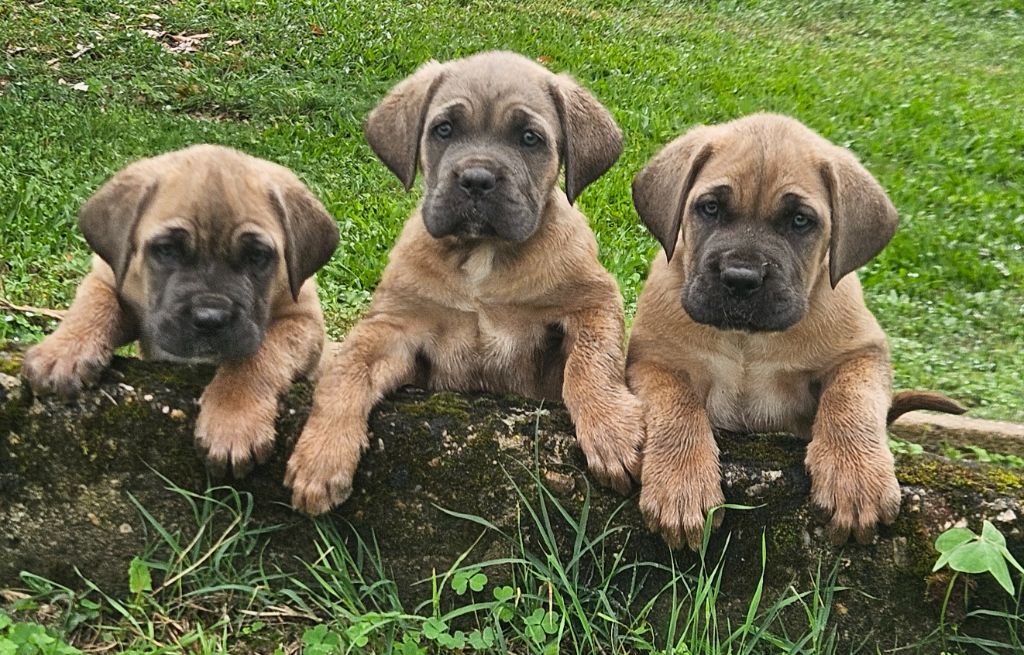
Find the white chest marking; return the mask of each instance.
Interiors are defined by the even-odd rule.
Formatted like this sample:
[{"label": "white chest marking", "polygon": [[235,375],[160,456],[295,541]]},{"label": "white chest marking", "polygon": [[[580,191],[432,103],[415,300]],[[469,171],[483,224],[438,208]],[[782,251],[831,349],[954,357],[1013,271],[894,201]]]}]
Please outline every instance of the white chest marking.
[{"label": "white chest marking", "polygon": [[466,275],[470,284],[474,286],[478,285],[486,279],[491,273],[493,268],[495,251],[493,247],[487,246],[481,246],[473,251],[460,268]]}]

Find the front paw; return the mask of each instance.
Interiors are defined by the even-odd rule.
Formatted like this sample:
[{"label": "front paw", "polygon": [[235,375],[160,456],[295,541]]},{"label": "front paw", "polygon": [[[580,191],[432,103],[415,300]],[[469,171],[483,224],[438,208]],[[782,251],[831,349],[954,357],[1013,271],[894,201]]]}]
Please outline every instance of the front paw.
[{"label": "front paw", "polygon": [[[670,548],[677,549],[685,542],[693,550],[699,549],[702,544],[708,514],[714,508],[723,504],[725,499],[721,487],[719,462],[716,452],[706,453],[692,453],[681,461],[667,461],[663,458],[654,458],[649,454],[645,455],[639,506],[647,524],[648,529],[661,535]],[[713,514],[713,528],[721,524],[723,513],[720,509]]]},{"label": "front paw", "polygon": [[275,422],[277,411],[276,399],[255,396],[246,390],[219,383],[215,379],[205,390],[200,400],[201,409],[197,421],[195,433],[197,447],[204,452],[208,467],[217,476],[230,472],[236,478],[243,478],[258,464],[266,462],[273,453],[276,433]]},{"label": "front paw", "polygon": [[74,397],[86,387],[95,383],[111,361],[112,353],[111,349],[84,342],[67,340],[55,333],[27,351],[22,366],[22,373],[29,383],[34,393],[39,395],[54,394],[64,397]]},{"label": "front paw", "polygon": [[874,536],[876,523],[892,524],[898,515],[901,501],[900,487],[895,474],[893,456],[882,443],[866,452],[856,452],[840,448],[833,444],[812,440],[807,449],[806,464],[812,478],[811,495],[812,504],[832,518],[827,531],[830,539],[836,546],[845,543],[852,532],[857,541],[862,544],[870,543]]},{"label": "front paw", "polygon": [[577,419],[577,439],[585,455],[589,469],[599,483],[625,495],[630,493],[634,480],[639,480],[641,471],[641,456],[645,435],[643,408],[638,398],[625,391],[611,405],[603,406],[600,412],[594,411],[594,407],[588,407],[586,415]]},{"label": "front paw", "polygon": [[292,489],[292,505],[295,510],[311,516],[319,515],[344,502],[351,494],[354,475],[361,456],[368,446],[366,429],[363,423],[355,420],[333,421],[313,414],[303,430],[288,463],[284,485]]}]

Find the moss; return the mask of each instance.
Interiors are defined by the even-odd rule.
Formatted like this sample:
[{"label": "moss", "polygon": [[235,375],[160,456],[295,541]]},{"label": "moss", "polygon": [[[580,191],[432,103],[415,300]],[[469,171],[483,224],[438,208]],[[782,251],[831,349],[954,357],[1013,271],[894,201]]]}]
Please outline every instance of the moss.
[{"label": "moss", "polygon": [[795,522],[779,522],[768,527],[767,541],[770,547],[769,553],[793,553],[798,552],[803,546],[803,527]]},{"label": "moss", "polygon": [[986,477],[990,488],[1002,494],[1007,494],[1024,489],[1024,471],[1016,470],[1000,467],[993,466],[988,469]]},{"label": "moss", "polygon": [[761,463],[769,463],[776,468],[801,465],[807,444],[792,435],[780,434],[746,435],[731,433],[716,433],[716,439],[721,449],[723,460],[742,461],[751,461]]},{"label": "moss", "polygon": [[1012,494],[1024,489],[1024,474],[1007,468],[962,462],[956,463],[935,459],[901,455],[898,459],[897,475],[902,483],[927,487],[943,492],[956,492],[966,490],[985,495],[1001,495]]},{"label": "moss", "polygon": [[914,580],[923,580],[931,570],[938,553],[933,549],[933,540],[921,523],[910,519],[904,513],[890,529],[899,537],[903,538],[905,542],[901,544],[905,563],[902,567],[914,576]]},{"label": "moss", "polygon": [[8,355],[0,354],[0,373],[12,376],[17,378],[20,374],[22,359],[19,355]]},{"label": "moss", "polygon": [[417,402],[413,402],[397,407],[397,411],[409,416],[434,418],[435,417],[448,416],[464,422],[469,420],[470,415],[468,410],[471,406],[466,397],[450,392],[439,392],[424,397]]}]

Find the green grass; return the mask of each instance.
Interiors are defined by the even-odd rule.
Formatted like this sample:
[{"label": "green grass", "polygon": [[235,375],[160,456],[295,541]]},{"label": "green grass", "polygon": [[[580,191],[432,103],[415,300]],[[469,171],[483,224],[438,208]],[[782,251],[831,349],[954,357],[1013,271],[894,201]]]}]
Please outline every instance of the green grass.
[{"label": "green grass", "polygon": [[[397,2],[237,0],[216,3],[81,0],[58,3],[0,2],[0,177],[5,183],[0,199],[1,296],[17,304],[66,307],[88,263],[87,249],[73,222],[77,207],[106,177],[133,159],[204,140],[229,144],[294,168],[323,199],[343,228],[340,249],[319,278],[332,334],[340,337],[365,306],[404,218],[416,202],[373,156],[360,133],[366,113],[391,85],[429,58],[447,59],[490,48],[512,48],[580,78],[610,108],[628,136],[624,156],[580,201],[598,235],[603,263],[618,277],[631,312],[656,247],[631,208],[629,180],[656,149],[695,123],[721,121],[762,109],[793,114],[837,143],[851,147],[885,186],[903,216],[900,231],[885,252],[861,271],[869,304],[891,337],[897,386],[937,388],[966,401],[977,415],[1024,420],[1024,117],[1019,100],[1024,77],[1024,9],[1018,0],[891,2],[859,0],[832,3],[607,1],[601,2]],[[53,326],[12,313],[0,316],[0,340],[35,340]],[[194,53],[172,53],[144,31],[209,35]]]},{"label": "green grass", "polygon": [[[341,246],[319,278],[331,332],[339,338],[366,305],[402,222],[416,202],[374,157],[360,134],[363,118],[389,87],[428,58],[448,59],[489,48],[512,48],[580,78],[611,109],[628,137],[623,159],[579,199],[599,239],[602,262],[617,276],[631,313],[656,246],[635,215],[629,197],[629,181],[654,151],[690,126],[763,110],[787,112],[857,153],[885,186],[902,214],[901,230],[885,252],[861,272],[869,304],[891,337],[897,386],[937,388],[965,400],[977,415],[1024,420],[1024,111],[1024,8],[1018,0],[811,3],[606,1],[306,2],[231,0],[216,3],[89,0],[37,3],[0,0],[0,297],[24,306],[65,307],[88,266],[88,250],[73,221],[78,206],[106,177],[133,159],[203,141],[228,144],[292,167],[318,193],[343,228]],[[177,490],[197,515],[194,530],[174,534],[149,521],[156,540],[136,566],[136,590],[128,599],[94,587],[77,592],[25,574],[29,595],[8,606],[18,621],[33,618],[54,627],[49,635],[32,623],[10,623],[0,610],[0,642],[63,637],[79,648],[152,654],[170,652],[343,652],[350,647],[410,655],[460,639],[492,640],[474,653],[541,653],[555,640],[569,652],[646,652],[657,629],[679,653],[828,652],[834,647],[830,609],[835,588],[827,571],[784,598],[752,598],[746,622],[721,626],[715,611],[721,568],[712,558],[704,569],[665,572],[605,551],[615,526],[587,526],[586,516],[566,515],[550,495],[522,495],[525,528],[544,536],[546,522],[571,522],[581,535],[568,551],[508,534],[504,558],[480,561],[472,552],[422,585],[430,600],[422,607],[403,607],[370,542],[346,548],[337,529],[325,522],[320,537],[321,557],[297,577],[263,564],[259,551],[265,533],[250,526],[251,499],[231,489],[196,496]],[[53,325],[18,313],[0,313],[0,341],[35,341]],[[674,608],[671,628],[656,622],[640,583],[655,572],[669,577],[657,595]],[[171,53],[143,31],[209,35],[194,53]],[[776,617],[786,607],[800,609],[808,617],[797,633],[781,630]],[[970,638],[952,634],[947,648],[972,652]],[[511,569],[511,585],[493,583]],[[489,530],[483,517],[463,517]]]}]

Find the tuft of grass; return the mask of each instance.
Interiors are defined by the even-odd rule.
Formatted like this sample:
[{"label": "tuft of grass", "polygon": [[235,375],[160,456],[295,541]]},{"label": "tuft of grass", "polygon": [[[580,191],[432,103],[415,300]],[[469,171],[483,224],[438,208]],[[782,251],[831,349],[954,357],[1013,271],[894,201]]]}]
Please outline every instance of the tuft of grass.
[{"label": "tuft of grass", "polygon": [[[490,48],[514,49],[576,76],[610,108],[627,136],[620,163],[583,193],[580,202],[597,236],[602,261],[620,282],[630,314],[657,245],[641,226],[630,203],[629,181],[656,149],[694,124],[722,121],[759,110],[787,112],[858,155],[886,188],[902,215],[900,231],[886,250],[860,272],[869,305],[891,337],[897,387],[937,388],[965,401],[976,415],[1024,420],[1024,179],[1024,113],[1019,111],[1019,90],[1024,84],[1024,11],[1012,0],[905,2],[862,0],[846,2],[628,2],[443,0],[429,3],[312,0],[300,3],[236,0],[222,3],[91,0],[84,3],[0,3],[0,126],[0,177],[6,184],[0,198],[0,294],[19,305],[66,307],[88,264],[88,250],[73,221],[78,206],[105,178],[133,159],[203,141],[231,145],[291,167],[321,196],[342,227],[340,250],[318,277],[331,333],[339,338],[367,304],[392,243],[419,194],[406,195],[362,140],[361,122],[386,89],[430,58],[447,59]],[[0,312],[0,341],[36,341],[53,323]],[[204,35],[190,51],[175,47],[174,35]]]}]

